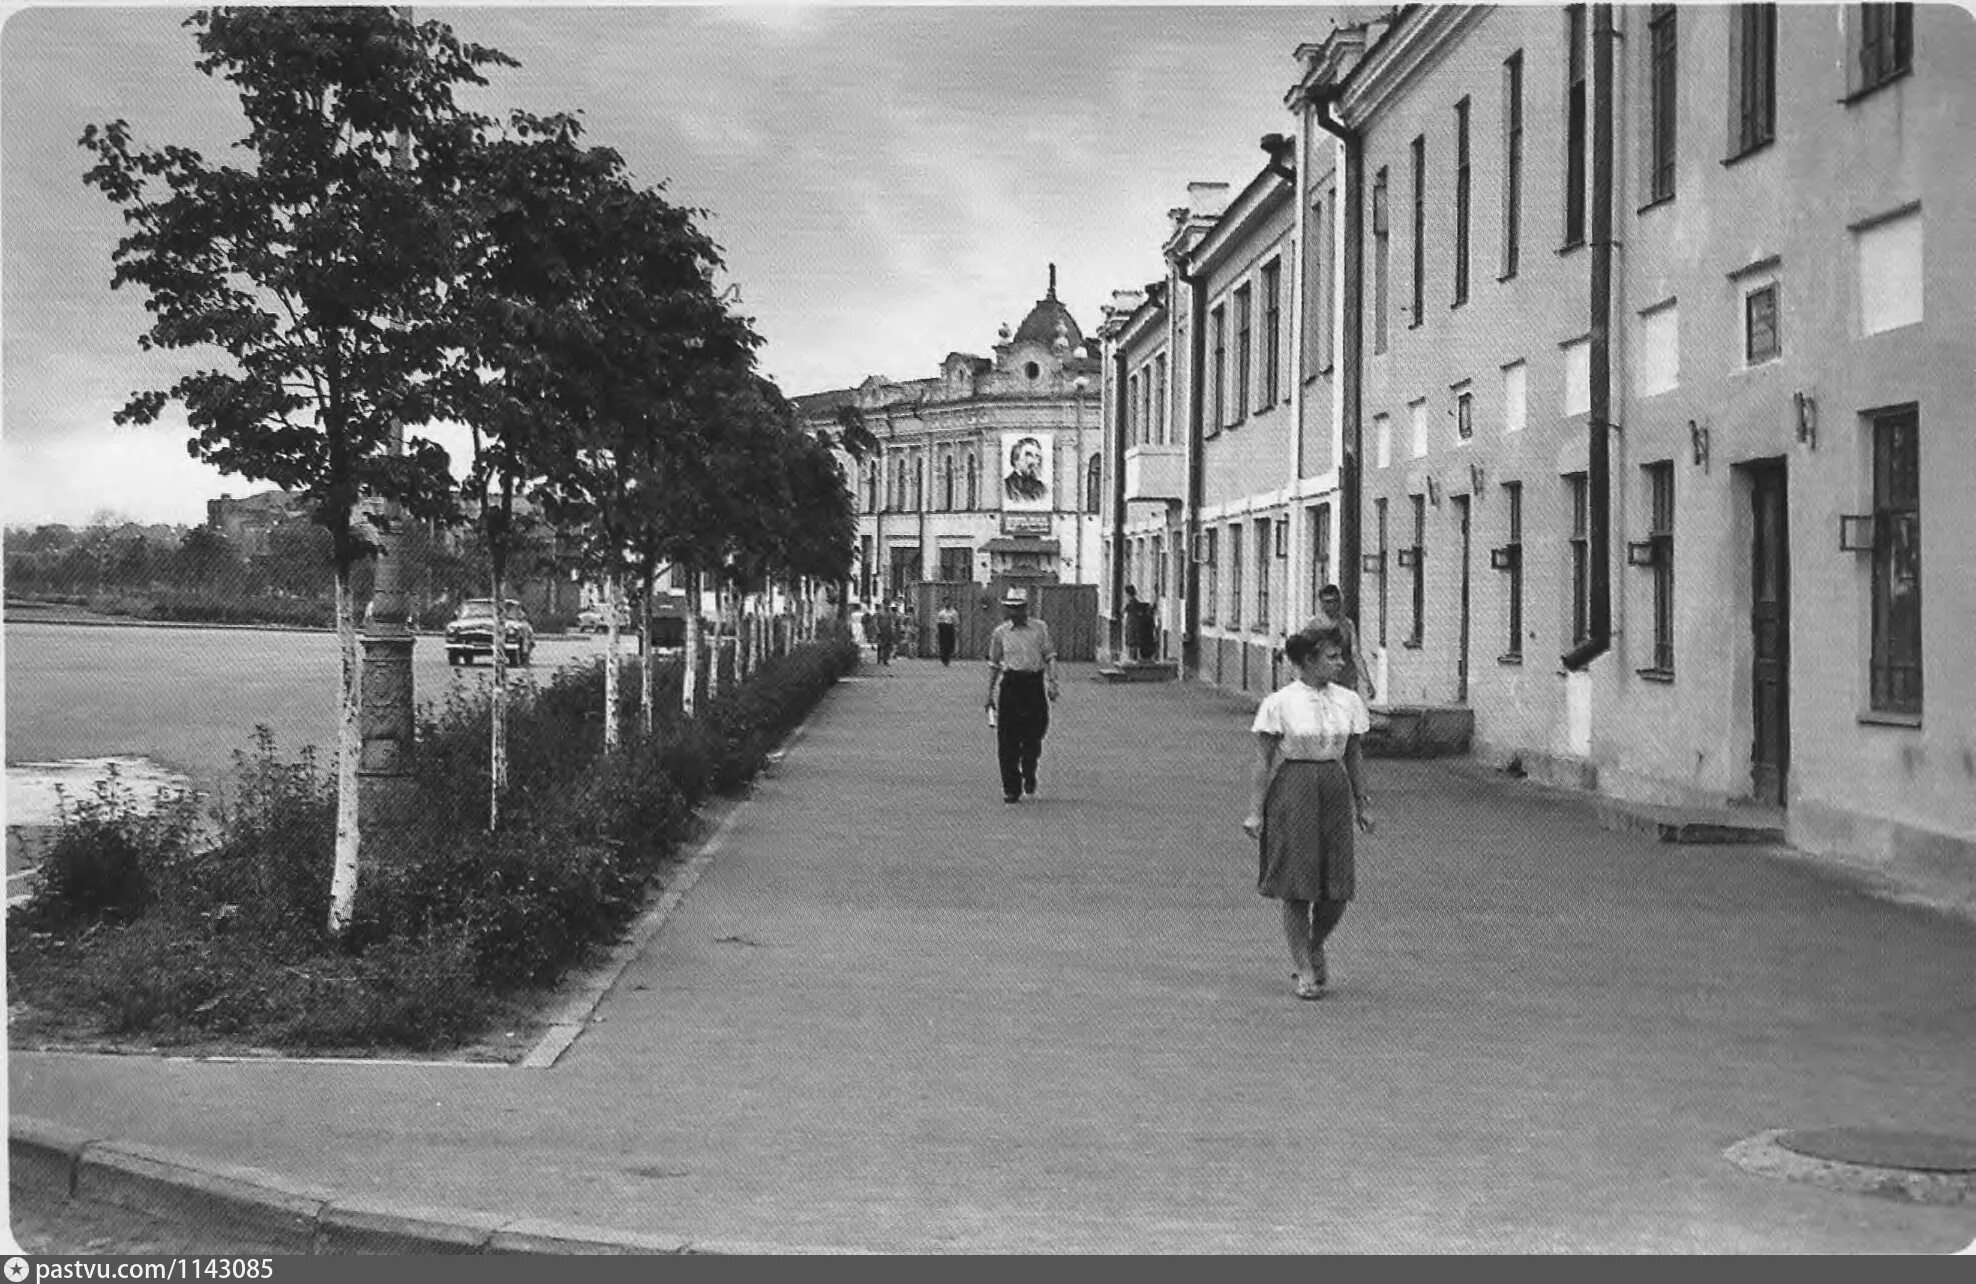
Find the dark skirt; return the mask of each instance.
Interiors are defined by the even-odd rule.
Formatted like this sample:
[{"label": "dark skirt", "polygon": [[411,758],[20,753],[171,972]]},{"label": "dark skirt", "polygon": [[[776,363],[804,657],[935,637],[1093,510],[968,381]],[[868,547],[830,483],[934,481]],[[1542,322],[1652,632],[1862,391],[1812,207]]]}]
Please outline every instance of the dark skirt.
[{"label": "dark skirt", "polygon": [[1291,760],[1281,763],[1269,785],[1263,810],[1258,893],[1278,899],[1348,901],[1354,896],[1354,821],[1349,779],[1342,763]]}]

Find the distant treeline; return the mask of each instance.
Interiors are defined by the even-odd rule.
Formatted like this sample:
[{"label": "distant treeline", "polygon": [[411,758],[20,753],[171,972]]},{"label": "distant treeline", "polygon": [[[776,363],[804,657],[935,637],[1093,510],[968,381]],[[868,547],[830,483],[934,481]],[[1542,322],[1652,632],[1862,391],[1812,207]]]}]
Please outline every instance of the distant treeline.
[{"label": "distant treeline", "polygon": [[[267,623],[327,627],[333,625],[333,584],[328,532],[313,522],[293,519],[268,530],[265,551],[248,554],[212,527],[142,527],[132,523],[99,522],[78,528],[62,524],[7,528],[4,541],[7,595],[60,601],[108,614],[200,622]],[[403,541],[404,582],[415,627],[438,628],[452,617],[462,599],[487,596],[490,574],[486,552],[471,535],[456,540],[419,523],[408,524]],[[555,630],[573,623],[578,594],[566,573],[558,574],[550,542],[543,540],[515,560],[523,578],[516,595],[528,606],[538,628]],[[371,595],[373,565],[364,562],[355,572],[356,599],[360,605]]]}]

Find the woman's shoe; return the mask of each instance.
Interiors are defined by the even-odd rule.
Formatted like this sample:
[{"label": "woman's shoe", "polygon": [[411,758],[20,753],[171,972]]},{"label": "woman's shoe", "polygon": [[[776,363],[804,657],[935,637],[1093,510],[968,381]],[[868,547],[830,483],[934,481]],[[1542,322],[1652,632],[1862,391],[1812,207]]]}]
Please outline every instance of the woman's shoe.
[{"label": "woman's shoe", "polygon": [[1313,975],[1302,974],[1295,976],[1295,993],[1300,1000],[1317,1000],[1324,997],[1324,989],[1320,980]]}]

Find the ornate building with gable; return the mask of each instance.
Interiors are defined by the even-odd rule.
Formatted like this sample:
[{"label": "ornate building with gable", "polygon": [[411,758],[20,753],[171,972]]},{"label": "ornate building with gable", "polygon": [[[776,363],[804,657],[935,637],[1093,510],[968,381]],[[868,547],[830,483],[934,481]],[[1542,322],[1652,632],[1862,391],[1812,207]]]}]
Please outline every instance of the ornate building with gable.
[{"label": "ornate building with gable", "polygon": [[806,425],[834,433],[839,406],[855,405],[880,446],[862,461],[844,460],[854,482],[859,523],[854,592],[860,601],[903,596],[913,583],[1021,580],[1039,584],[1099,583],[1099,515],[1102,476],[1099,368],[1078,323],[1058,297],[1053,263],[1046,292],[1014,330],[1002,325],[991,358],[951,351],[931,377],[900,382],[873,374],[854,387],[797,396],[794,401]]}]

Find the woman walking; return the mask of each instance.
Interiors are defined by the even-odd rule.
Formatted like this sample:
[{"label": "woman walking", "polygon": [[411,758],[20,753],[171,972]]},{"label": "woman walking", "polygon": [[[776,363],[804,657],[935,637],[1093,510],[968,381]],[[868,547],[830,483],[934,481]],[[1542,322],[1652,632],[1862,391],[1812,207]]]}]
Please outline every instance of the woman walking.
[{"label": "woman walking", "polygon": [[1298,670],[1298,678],[1264,699],[1253,722],[1259,748],[1244,831],[1260,842],[1258,892],[1282,902],[1283,924],[1294,970],[1295,993],[1302,999],[1320,999],[1329,980],[1323,946],[1354,894],[1354,833],[1373,831],[1362,780],[1361,739],[1369,729],[1369,713],[1359,694],[1335,681],[1344,670],[1346,639],[1334,625],[1306,627],[1286,640],[1284,654]]}]

